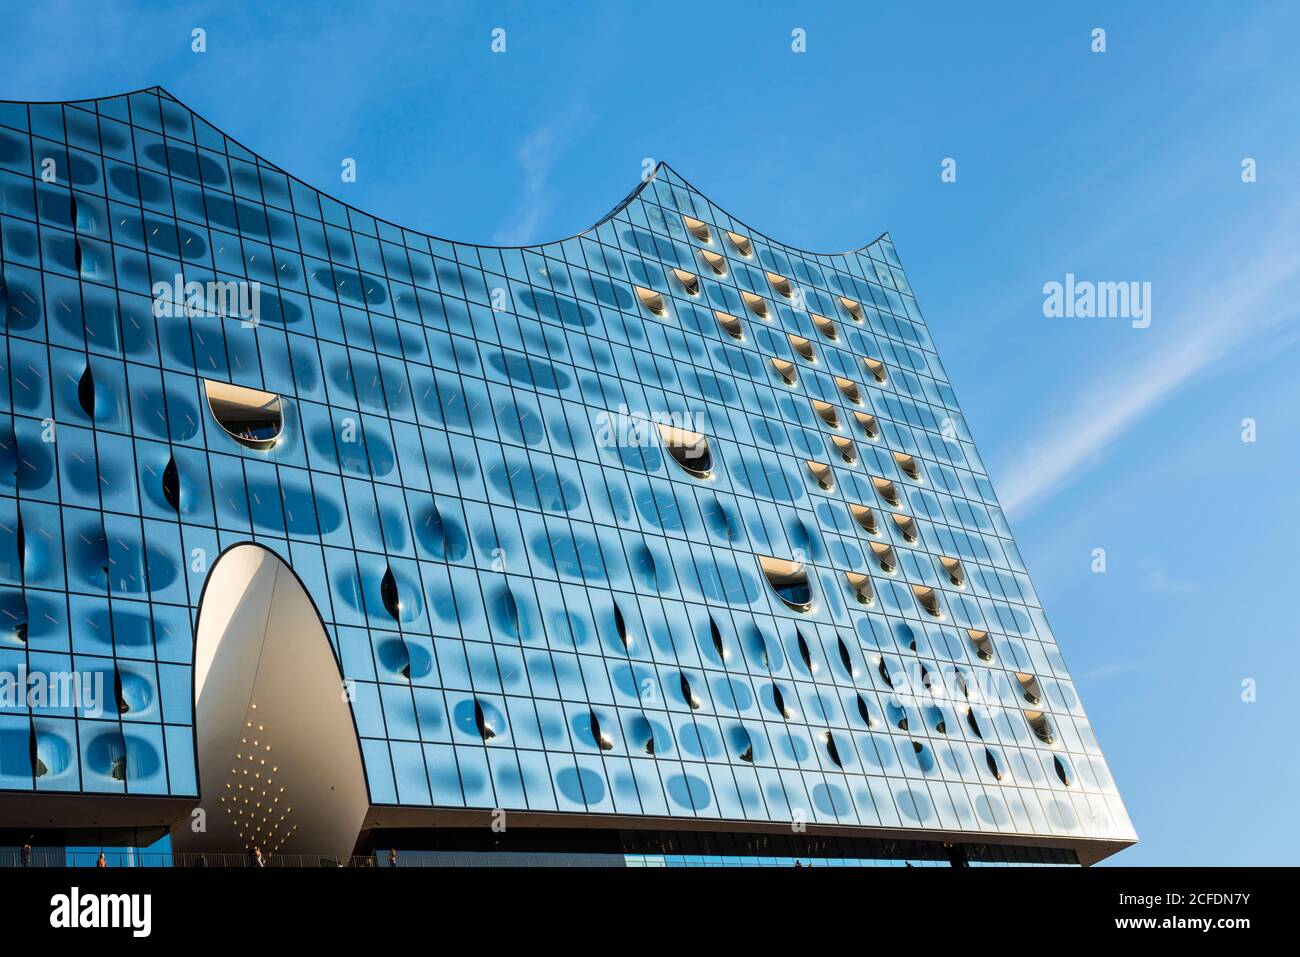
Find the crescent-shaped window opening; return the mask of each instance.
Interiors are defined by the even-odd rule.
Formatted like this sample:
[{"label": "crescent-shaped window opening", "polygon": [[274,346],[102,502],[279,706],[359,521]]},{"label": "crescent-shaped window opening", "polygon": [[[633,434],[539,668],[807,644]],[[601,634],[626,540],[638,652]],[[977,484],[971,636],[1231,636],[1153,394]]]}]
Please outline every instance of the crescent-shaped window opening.
[{"label": "crescent-shaped window opening", "polygon": [[1023,696],[1026,702],[1031,705],[1039,705],[1042,701],[1042,689],[1038,679],[1034,674],[1016,672],[1015,676],[1021,687]]},{"label": "crescent-shaped window opening", "polygon": [[747,258],[753,255],[753,248],[752,241],[747,237],[731,231],[727,231],[726,234],[728,239],[741,255]]},{"label": "crescent-shaped window opening", "polygon": [[666,304],[662,295],[657,291],[643,287],[635,286],[635,291],[638,298],[645,307],[656,316],[662,316],[666,314]]},{"label": "crescent-shaped window opening", "polygon": [[1045,744],[1052,744],[1055,739],[1054,731],[1046,714],[1041,711],[1034,710],[1024,712],[1028,725],[1035,736]]},{"label": "crescent-shaped window opening", "polygon": [[711,232],[708,225],[702,221],[688,216],[682,215],[683,224],[688,232],[698,240],[702,242],[708,243],[712,241]]},{"label": "crescent-shaped window opening", "polygon": [[901,496],[896,485],[891,481],[882,477],[877,477],[873,476],[871,480],[878,494],[890,505],[895,507],[900,506],[902,501]]},{"label": "crescent-shaped window opening", "polygon": [[814,324],[821,335],[830,341],[836,341],[838,338],[838,332],[834,323],[831,319],[814,314],[812,316]]},{"label": "crescent-shaped window opening", "polygon": [[882,571],[892,574],[896,570],[898,563],[897,556],[892,546],[882,542],[871,542],[870,547]]},{"label": "crescent-shaped window opening", "polygon": [[744,305],[756,316],[763,319],[767,319],[769,314],[769,308],[767,302],[762,297],[750,292],[742,291],[741,296]]},{"label": "crescent-shaped window opening", "polygon": [[792,386],[797,384],[798,378],[797,369],[793,363],[787,360],[776,358],[772,358],[770,361],[773,368],[782,379],[785,384]]},{"label": "crescent-shaped window opening", "polygon": [[965,580],[964,569],[960,560],[946,556],[940,556],[939,561],[944,571],[948,576],[950,583],[955,587],[963,587]]},{"label": "crescent-shaped window opening", "polygon": [[834,475],[830,465],[812,460],[807,460],[806,464],[810,473],[823,491],[830,491],[834,489]]},{"label": "crescent-shaped window opening", "polygon": [[854,442],[846,436],[831,436],[832,442],[846,464],[853,465],[857,460],[857,451]]},{"label": "crescent-shaped window opening", "polygon": [[697,296],[700,292],[700,281],[698,276],[685,270],[674,268],[672,272],[675,278],[682,287],[685,293],[690,296]]},{"label": "crescent-shaped window opening", "polygon": [[805,612],[811,608],[812,600],[811,585],[805,568],[802,563],[765,556],[759,556],[759,565],[773,592],[789,607],[797,611]]},{"label": "crescent-shaped window opening", "polygon": [[812,400],[811,404],[816,415],[831,428],[839,429],[840,423],[838,413],[834,405],[818,400]]},{"label": "crescent-shaped window opening", "polygon": [[937,593],[933,587],[914,585],[912,587],[915,599],[930,617],[942,618],[942,608]]},{"label": "crescent-shaped window opening", "polygon": [[973,629],[967,629],[968,636],[979,659],[985,661],[991,661],[994,656],[994,646],[991,638],[987,632]]},{"label": "crescent-shaped window opening", "polygon": [[869,535],[879,535],[879,529],[874,511],[868,506],[857,504],[850,504],[849,508],[853,518]]},{"label": "crescent-shaped window opening", "polygon": [[811,341],[804,337],[791,334],[787,338],[794,352],[810,363],[816,361],[816,353]]},{"label": "crescent-shaped window opening", "polygon": [[906,542],[913,543],[917,541],[919,537],[919,532],[915,520],[909,516],[894,512],[891,516],[896,526]]},{"label": "crescent-shaped window opening", "polygon": [[697,478],[707,478],[713,471],[713,461],[707,438],[699,433],[659,423],[658,427],[663,445],[675,462],[690,475]]},{"label": "crescent-shaped window opening", "polygon": [[886,368],[883,362],[870,358],[864,358],[863,361],[867,370],[879,384],[885,384],[888,378]]},{"label": "crescent-shaped window opening", "polygon": [[700,254],[701,258],[714,274],[715,276],[722,277],[726,275],[728,271],[727,261],[725,256],[719,253],[708,250],[700,250]]},{"label": "crescent-shaped window opening", "polygon": [[858,573],[848,572],[846,578],[849,587],[857,601],[864,606],[870,606],[874,601],[874,589],[871,578],[867,575]]},{"label": "crescent-shaped window opening", "polygon": [[841,296],[840,302],[845,311],[854,321],[859,322],[863,321],[864,315],[863,307],[860,302]]},{"label": "crescent-shaped window opening", "polygon": [[793,288],[789,279],[773,272],[767,272],[766,277],[773,290],[780,295],[786,298],[791,298],[793,294]]},{"label": "crescent-shaped window opening", "polygon": [[715,310],[714,316],[720,327],[725,333],[734,339],[743,341],[744,333],[742,321],[737,317],[731,314],[717,310]]},{"label": "crescent-shaped window opening", "polygon": [[894,452],[893,456],[896,463],[902,472],[911,479],[919,481],[921,477],[921,473],[919,464],[913,456],[905,453],[898,452]]},{"label": "crescent-shaped window opening", "polygon": [[278,395],[214,380],[204,380],[205,393],[212,417],[231,438],[248,448],[263,450],[272,448],[283,432],[283,412],[281,399]]},{"label": "crescent-shaped window opening", "polygon": [[874,415],[858,411],[854,411],[854,415],[863,431],[869,439],[874,440],[879,438],[880,434],[880,427],[878,421]]},{"label": "crescent-shaped window opening", "polygon": [[862,404],[861,393],[858,384],[849,379],[841,377],[835,377],[834,381],[837,387],[846,400],[853,404]]}]

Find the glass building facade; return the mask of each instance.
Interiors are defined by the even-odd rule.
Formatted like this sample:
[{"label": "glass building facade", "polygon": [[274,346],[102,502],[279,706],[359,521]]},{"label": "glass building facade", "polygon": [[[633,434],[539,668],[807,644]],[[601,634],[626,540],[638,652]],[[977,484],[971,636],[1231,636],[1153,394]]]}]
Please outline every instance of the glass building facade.
[{"label": "glass building facade", "polygon": [[[320,613],[348,693],[372,806],[409,809],[408,826],[447,812],[502,809],[552,823],[582,817],[649,832],[775,833],[1026,847],[1097,860],[1136,838],[888,235],[855,252],[825,256],[783,246],[730,216],[663,165],[596,226],[568,240],[514,249],[452,243],[376,219],[293,179],[158,90],[64,104],[0,103],[0,316],[0,675],[100,675],[111,707],[10,699],[0,711],[0,829],[15,823],[5,801],[58,792],[88,806],[135,796],[194,803],[198,792],[193,669],[196,619],[210,571],[232,546],[254,541],[290,565]],[[642,839],[628,854],[663,856]]]}]

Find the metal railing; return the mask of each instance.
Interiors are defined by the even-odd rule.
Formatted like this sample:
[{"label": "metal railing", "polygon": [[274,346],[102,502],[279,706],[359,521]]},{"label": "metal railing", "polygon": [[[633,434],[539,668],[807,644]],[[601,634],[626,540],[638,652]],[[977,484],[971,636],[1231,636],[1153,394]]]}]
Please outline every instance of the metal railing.
[{"label": "metal railing", "polygon": [[[374,869],[396,866],[403,868],[448,867],[544,867],[549,866],[622,867],[627,865],[622,855],[569,855],[542,853],[401,852],[395,865],[390,862],[388,850],[373,854],[334,858],[315,855],[294,855],[278,854],[264,856],[261,868],[351,868]],[[119,848],[102,850],[106,868],[258,868],[250,855],[238,853],[180,853]],[[35,848],[25,854],[20,850],[9,848],[0,851],[0,868],[93,868],[98,866],[100,850],[69,850],[54,848]]]}]

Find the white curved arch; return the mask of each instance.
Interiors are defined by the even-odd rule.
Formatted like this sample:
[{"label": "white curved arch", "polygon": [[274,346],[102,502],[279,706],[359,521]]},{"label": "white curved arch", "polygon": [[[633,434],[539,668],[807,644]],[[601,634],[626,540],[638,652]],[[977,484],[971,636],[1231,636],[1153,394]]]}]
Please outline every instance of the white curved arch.
[{"label": "white curved arch", "polygon": [[212,567],[201,600],[194,661],[195,726],[204,830],[196,832],[189,818],[173,829],[173,848],[187,852],[245,852],[255,844],[265,853],[306,854],[339,859],[352,853],[370,803],[357,737],[338,664],[321,619],[299,580],[280,558],[261,546],[246,543],[224,553]]}]

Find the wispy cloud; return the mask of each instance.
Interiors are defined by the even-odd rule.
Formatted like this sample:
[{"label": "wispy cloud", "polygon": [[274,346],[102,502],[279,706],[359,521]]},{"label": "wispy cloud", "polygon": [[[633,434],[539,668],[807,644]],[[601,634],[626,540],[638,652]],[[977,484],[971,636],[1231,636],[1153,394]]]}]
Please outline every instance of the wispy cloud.
[{"label": "wispy cloud", "polygon": [[1165,331],[1157,339],[1156,330],[1133,330],[1132,335],[1150,336],[1153,349],[1147,355],[1097,378],[1071,404],[1071,412],[1042,425],[1014,458],[1025,465],[1000,482],[1002,506],[1011,515],[1024,516],[1056,492],[1082,470],[1098,463],[1108,446],[1124,431],[1199,371],[1268,335],[1291,334],[1300,309],[1300,249],[1295,241],[1296,213],[1294,209],[1286,216],[1271,243],[1258,245],[1270,250],[1233,276],[1222,265],[1238,258],[1228,254],[1216,259],[1218,266],[1199,275],[1212,276],[1216,286],[1198,291],[1168,321]]},{"label": "wispy cloud", "polygon": [[505,245],[519,245],[551,238],[537,235],[539,228],[554,209],[555,199],[548,186],[549,176],[572,136],[586,123],[587,113],[585,106],[578,105],[554,116],[524,139],[516,151],[515,156],[523,171],[522,191],[515,211],[506,223],[494,233],[493,242]]}]

